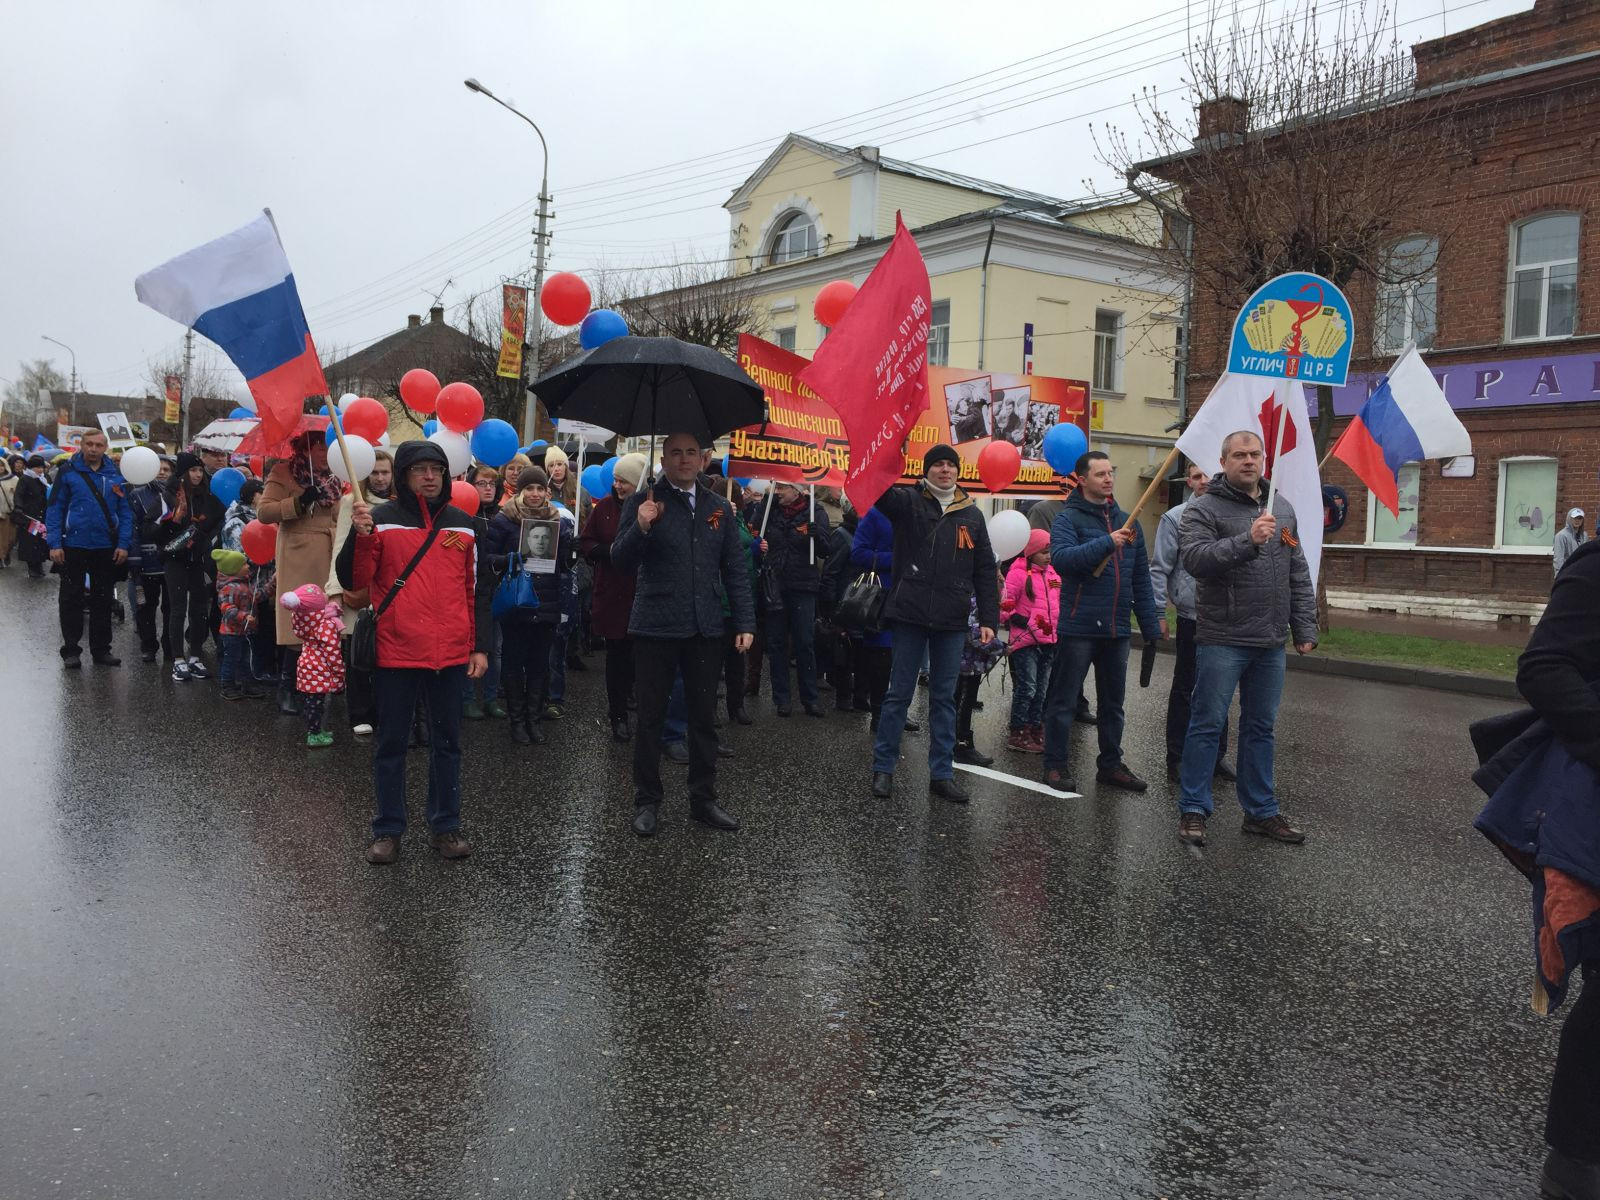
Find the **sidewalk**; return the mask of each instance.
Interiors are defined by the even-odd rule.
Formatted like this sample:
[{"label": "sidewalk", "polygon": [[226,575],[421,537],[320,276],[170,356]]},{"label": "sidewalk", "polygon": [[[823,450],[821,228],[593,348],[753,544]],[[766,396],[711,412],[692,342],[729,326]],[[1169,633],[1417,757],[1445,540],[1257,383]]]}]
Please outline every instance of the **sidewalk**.
[{"label": "sidewalk", "polygon": [[1524,649],[1534,625],[1522,623],[1499,623],[1418,617],[1387,612],[1334,609],[1330,623],[1338,628],[1370,632],[1424,637],[1483,645],[1508,646]]}]

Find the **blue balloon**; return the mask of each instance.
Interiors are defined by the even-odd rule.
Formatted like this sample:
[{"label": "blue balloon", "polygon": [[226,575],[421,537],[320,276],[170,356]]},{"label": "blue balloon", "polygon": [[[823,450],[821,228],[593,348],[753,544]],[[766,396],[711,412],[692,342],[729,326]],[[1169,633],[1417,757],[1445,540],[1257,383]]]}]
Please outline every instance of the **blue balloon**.
[{"label": "blue balloon", "polygon": [[1088,449],[1088,441],[1084,432],[1076,424],[1058,423],[1050,428],[1043,437],[1042,448],[1046,461],[1058,475],[1072,474],[1078,460]]},{"label": "blue balloon", "polygon": [[473,456],[481,463],[498,468],[510,460],[518,451],[518,436],[516,430],[504,420],[491,418],[484,421],[472,432],[470,442]]},{"label": "blue balloon", "polygon": [[337,440],[337,433],[334,426],[331,421],[325,430],[325,443],[330,447],[334,445]]},{"label": "blue balloon", "polygon": [[437,419],[429,419],[422,424],[423,438],[429,438],[441,427]]},{"label": "blue balloon", "polygon": [[582,348],[588,350],[596,348],[618,337],[626,336],[628,332],[626,320],[617,312],[607,309],[597,309],[589,313],[581,322],[579,328],[579,341]]},{"label": "blue balloon", "polygon": [[600,464],[591,464],[584,469],[580,477],[580,482],[583,489],[592,499],[598,500],[604,497],[609,490],[602,482],[603,471]]},{"label": "blue balloon", "polygon": [[736,477],[735,481],[739,486],[741,488],[748,488],[753,481],[753,477]]},{"label": "blue balloon", "polygon": [[547,440],[543,439],[539,439],[530,443],[528,450],[549,446]]},{"label": "blue balloon", "polygon": [[602,488],[601,496],[610,493],[614,485],[614,481],[617,459],[613,458],[599,465],[598,469],[600,473],[599,480]]},{"label": "blue balloon", "polygon": [[228,415],[229,419],[256,419],[257,413],[247,408],[241,406],[233,409]]},{"label": "blue balloon", "polygon": [[246,477],[243,472],[233,467],[227,467],[218,470],[210,479],[210,489],[214,497],[225,506],[233,504],[238,498]]}]

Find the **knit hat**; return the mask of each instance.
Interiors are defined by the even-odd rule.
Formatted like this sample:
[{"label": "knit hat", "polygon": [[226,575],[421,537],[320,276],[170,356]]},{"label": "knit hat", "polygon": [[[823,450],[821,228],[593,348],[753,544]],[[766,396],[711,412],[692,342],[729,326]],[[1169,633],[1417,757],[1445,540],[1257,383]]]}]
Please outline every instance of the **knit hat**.
[{"label": "knit hat", "polygon": [[1023,553],[1024,557],[1030,557],[1039,552],[1048,548],[1052,538],[1048,531],[1041,529],[1035,529],[1030,532]]},{"label": "knit hat", "polygon": [[555,463],[568,464],[569,460],[565,452],[555,445],[546,446],[543,458],[545,470],[548,472]]},{"label": "knit hat", "polygon": [[647,470],[646,456],[642,453],[634,452],[620,456],[616,461],[613,473],[614,480],[619,478],[636,486],[640,484],[641,474]]},{"label": "knit hat", "polygon": [[247,560],[245,555],[239,551],[223,549],[216,549],[211,552],[211,556],[216,563],[221,575],[236,575],[244,569]]},{"label": "knit hat", "polygon": [[191,468],[204,466],[197,453],[189,451],[180,451],[176,457],[174,468],[174,474],[182,478]]},{"label": "knit hat", "polygon": [[322,588],[314,584],[305,584],[283,595],[280,599],[281,606],[293,611],[317,612],[328,605],[328,597]]},{"label": "knit hat", "polygon": [[961,461],[959,454],[950,445],[941,443],[931,448],[923,457],[924,477],[935,464],[946,461],[960,469]]},{"label": "knit hat", "polygon": [[518,475],[517,484],[519,492],[533,485],[548,487],[548,476],[545,470],[536,466],[530,466],[523,469]]}]

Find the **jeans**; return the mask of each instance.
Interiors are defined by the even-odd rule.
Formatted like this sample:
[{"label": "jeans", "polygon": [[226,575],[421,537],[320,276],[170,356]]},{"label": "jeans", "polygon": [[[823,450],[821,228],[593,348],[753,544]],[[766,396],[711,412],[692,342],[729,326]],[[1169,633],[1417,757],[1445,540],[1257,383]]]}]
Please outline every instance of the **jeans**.
[{"label": "jeans", "polygon": [[792,643],[795,652],[798,687],[802,704],[815,707],[819,700],[815,647],[816,592],[786,591],[783,596],[784,608],[766,613],[767,652],[769,656],[772,695],[775,706],[790,706],[789,650]]},{"label": "jeans", "polygon": [[1036,724],[1042,724],[1045,698],[1056,646],[1035,644],[1023,647],[1011,654],[1009,659],[1013,689],[1009,727],[1012,733]]},{"label": "jeans", "polygon": [[1213,810],[1211,785],[1221,732],[1236,688],[1240,699],[1240,722],[1237,740],[1237,793],[1242,809],[1250,819],[1265,820],[1279,811],[1273,788],[1274,726],[1284,681],[1285,653],[1283,645],[1263,647],[1200,644],[1197,649],[1197,677],[1192,699],[1192,713],[1182,753],[1180,811],[1210,815]]},{"label": "jeans", "polygon": [[953,758],[956,736],[955,691],[967,630],[936,630],[901,622],[891,622],[892,655],[889,686],[882,705],[874,748],[873,773],[892,774],[898,764],[900,743],[910,703],[916,692],[918,677],[925,659],[928,663],[929,745],[928,756],[930,780],[953,779]]},{"label": "jeans", "polygon": [[421,668],[381,668],[373,671],[374,697],[378,717],[373,765],[376,815],[372,825],[373,837],[400,836],[406,827],[405,770],[413,717],[419,695],[427,697],[426,709],[431,719],[426,820],[433,834],[460,828],[460,752],[461,700],[467,680],[465,664],[434,671]]},{"label": "jeans", "polygon": [[[1176,651],[1171,690],[1169,694],[1166,722],[1166,737],[1168,764],[1180,762],[1191,716],[1191,700],[1196,678],[1197,620],[1181,617],[1177,618],[1176,639]],[[1226,756],[1228,748],[1228,727],[1225,719],[1219,741],[1217,758],[1219,762]]]},{"label": "jeans", "polygon": [[564,704],[569,643],[574,624],[570,619],[555,626],[549,652],[549,668],[547,680],[548,704]]},{"label": "jeans", "polygon": [[658,805],[664,797],[660,766],[663,724],[675,677],[680,675],[688,718],[689,767],[688,788],[691,806],[715,802],[717,734],[714,725],[717,679],[723,663],[721,636],[713,638],[635,638],[634,647],[638,695],[638,727],[634,745],[633,766],[636,805]]},{"label": "jeans", "polygon": [[1055,668],[1051,673],[1045,708],[1044,769],[1067,771],[1070,754],[1070,735],[1084,681],[1092,664],[1094,670],[1098,713],[1098,744],[1097,769],[1108,770],[1122,763],[1121,740],[1125,724],[1124,705],[1127,664],[1132,637],[1068,637],[1057,643]]},{"label": "jeans", "polygon": [[220,684],[224,686],[237,686],[247,682],[253,682],[249,677],[248,665],[249,649],[249,636],[245,634],[221,634],[221,652],[218,675]]},{"label": "jeans", "polygon": [[110,654],[112,649],[112,599],[115,571],[112,548],[94,549],[65,547],[65,561],[61,569],[58,603],[62,643],[60,652],[63,659],[80,655],[84,623],[83,613],[86,576],[89,602],[89,645],[91,656],[97,659]]},{"label": "jeans", "polygon": [[174,657],[184,657],[187,645],[187,657],[198,657],[209,635],[209,609],[214,592],[199,561],[189,558],[182,558],[165,564],[165,580],[169,606],[168,619],[169,648]]}]

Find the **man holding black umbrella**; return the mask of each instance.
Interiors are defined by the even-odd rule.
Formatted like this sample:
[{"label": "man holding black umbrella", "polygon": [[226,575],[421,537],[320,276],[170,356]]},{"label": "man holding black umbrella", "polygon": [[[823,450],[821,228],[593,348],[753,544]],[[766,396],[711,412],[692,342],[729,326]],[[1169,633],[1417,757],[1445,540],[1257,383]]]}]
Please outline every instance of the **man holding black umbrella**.
[{"label": "man holding black umbrella", "polygon": [[639,705],[638,728],[634,746],[635,816],[631,828],[642,838],[655,834],[663,791],[660,770],[661,735],[675,674],[682,672],[689,723],[689,788],[691,817],[717,830],[738,830],[739,822],[716,803],[715,783],[717,744],[714,716],[717,684],[723,662],[725,622],[722,599],[727,598],[738,650],[748,649],[756,627],[747,564],[731,505],[697,480],[702,462],[700,438],[694,433],[673,433],[662,449],[664,480],[648,492],[638,491],[627,501],[611,552],[612,565],[622,571],[637,570],[637,586],[630,621]]}]

